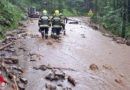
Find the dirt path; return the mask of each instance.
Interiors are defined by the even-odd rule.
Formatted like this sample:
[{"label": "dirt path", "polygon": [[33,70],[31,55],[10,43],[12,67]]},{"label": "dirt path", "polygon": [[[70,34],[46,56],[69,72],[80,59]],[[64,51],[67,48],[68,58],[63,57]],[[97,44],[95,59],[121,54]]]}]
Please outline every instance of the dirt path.
[{"label": "dirt path", "polygon": [[[45,85],[46,83],[50,83],[56,85],[60,83],[61,84],[66,87],[70,87],[74,90],[129,90],[130,88],[130,47],[127,46],[123,44],[118,44],[115,42],[111,40],[113,39],[104,36],[99,32],[94,30],[83,23],[77,24],[67,24],[66,27],[67,36],[62,36],[60,41],[56,42],[55,40],[50,39],[46,40],[42,40],[38,31],[37,19],[32,21],[34,22],[28,25],[27,30],[28,35],[25,39],[20,41],[25,43],[24,45],[26,48],[28,52],[21,56],[24,60],[25,61],[21,61],[21,66],[25,68],[25,72],[23,76],[28,79],[28,84],[26,88],[26,90],[46,90]],[[33,69],[33,67],[38,67],[41,65],[45,65],[50,67],[54,67],[67,68],[62,70],[63,71],[68,75],[69,75],[74,78],[77,83],[75,87],[74,87],[66,81],[60,82],[52,82],[45,80],[45,76],[51,71],[47,70],[45,71],[37,70]],[[91,64],[93,64],[97,65],[99,69],[95,71],[91,70],[89,68]],[[27,55],[32,55],[31,58],[28,58]],[[59,87],[57,87],[57,90],[63,90]],[[48,42],[53,44],[48,46]],[[76,18],[71,18],[74,19],[79,20]],[[65,89],[68,90],[70,89]]]}]

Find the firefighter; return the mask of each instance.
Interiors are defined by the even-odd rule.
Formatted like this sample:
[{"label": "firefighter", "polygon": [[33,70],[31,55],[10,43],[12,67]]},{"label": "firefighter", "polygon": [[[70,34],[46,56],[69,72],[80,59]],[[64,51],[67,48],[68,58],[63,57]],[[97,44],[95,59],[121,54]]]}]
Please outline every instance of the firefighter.
[{"label": "firefighter", "polygon": [[51,22],[52,20],[52,33],[51,34],[52,38],[57,39],[59,39],[60,33],[62,26],[63,23],[62,22],[60,15],[59,10],[55,10],[55,12],[54,17],[53,15]]},{"label": "firefighter", "polygon": [[47,15],[47,11],[45,10],[43,10],[43,14],[40,16],[38,24],[40,28],[39,31],[41,32],[42,38],[46,37],[44,38],[48,39],[48,35],[49,27],[51,26],[51,22],[49,16]]},{"label": "firefighter", "polygon": [[62,13],[60,13],[60,17],[62,22],[63,31],[64,35],[66,35],[65,26],[65,20],[67,24],[67,17],[64,17]]}]

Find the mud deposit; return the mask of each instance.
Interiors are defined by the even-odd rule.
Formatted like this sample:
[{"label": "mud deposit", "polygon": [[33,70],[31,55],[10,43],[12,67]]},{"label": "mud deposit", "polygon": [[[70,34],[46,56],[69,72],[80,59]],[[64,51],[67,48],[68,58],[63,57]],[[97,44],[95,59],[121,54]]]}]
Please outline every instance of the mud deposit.
[{"label": "mud deposit", "polygon": [[[92,28],[85,24],[79,19],[75,17],[74,17],[69,19],[77,21],[80,23],[72,24],[66,24],[66,35],[65,37],[62,33],[60,40],[55,40],[50,38],[47,40],[43,40],[41,37],[40,33],[38,31],[38,24],[37,26],[38,20],[34,19],[32,22],[28,22],[28,23],[27,27],[23,29],[27,31],[19,34],[15,36],[12,36],[16,38],[15,42],[16,43],[7,48],[10,50],[11,48],[11,51],[7,52],[6,48],[2,51],[0,51],[1,57],[3,61],[5,57],[14,56],[15,56],[18,61],[16,64],[17,67],[20,67],[23,72],[19,71],[21,72],[20,77],[16,77],[21,80],[16,81],[17,83],[21,82],[17,86],[23,88],[26,90],[130,90],[130,47],[124,44],[121,44],[117,43],[110,38],[103,35],[102,34],[101,32],[93,30]],[[12,90],[12,88],[10,84],[6,84],[8,85],[2,90]],[[3,57],[2,53],[6,55]],[[11,66],[10,65],[9,62],[7,65]],[[9,81],[11,81],[10,78]]]}]

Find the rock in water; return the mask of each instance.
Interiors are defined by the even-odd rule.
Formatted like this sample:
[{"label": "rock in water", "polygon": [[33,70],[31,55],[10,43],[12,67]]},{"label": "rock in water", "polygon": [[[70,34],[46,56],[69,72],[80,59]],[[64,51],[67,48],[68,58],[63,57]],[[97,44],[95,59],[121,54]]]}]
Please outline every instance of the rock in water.
[{"label": "rock in water", "polygon": [[46,67],[48,66],[42,65],[38,68],[44,71],[48,68]]},{"label": "rock in water", "polygon": [[25,84],[29,83],[28,82],[27,79],[21,77],[20,80],[22,82]]},{"label": "rock in water", "polygon": [[52,84],[47,84],[46,82],[45,86],[47,89],[52,90],[56,90],[58,88],[55,86],[50,85]]},{"label": "rock in water", "polygon": [[13,56],[9,57],[5,57],[4,59],[7,61],[11,61],[13,65],[14,64],[18,64],[18,58],[16,56]]},{"label": "rock in water", "polygon": [[76,86],[76,83],[74,79],[70,76],[68,76],[68,81],[74,86]]},{"label": "rock in water", "polygon": [[122,80],[120,79],[115,79],[115,82],[119,84],[122,84]]},{"label": "rock in water", "polygon": [[52,42],[48,41],[47,44],[48,45],[52,45]]},{"label": "rock in water", "polygon": [[105,65],[104,63],[103,68],[110,70],[112,70],[112,67],[110,65],[106,64]]},{"label": "rock in water", "polygon": [[79,24],[79,22],[77,21],[72,21],[74,22],[69,22],[69,24]]},{"label": "rock in water", "polygon": [[90,69],[95,71],[100,69],[98,67],[96,64],[91,64],[90,67]]},{"label": "rock in water", "polygon": [[21,67],[16,66],[12,66],[12,68],[16,70],[21,72],[22,74],[23,72],[23,71]]},{"label": "rock in water", "polygon": [[122,77],[124,77],[126,76],[122,73],[118,74]]},{"label": "rock in water", "polygon": [[64,87],[63,90],[72,90],[72,89],[68,87]]},{"label": "rock in water", "polygon": [[18,86],[20,90],[25,90],[25,85],[22,83],[18,83]]},{"label": "rock in water", "polygon": [[59,77],[59,79],[65,79],[65,73],[61,71],[57,70],[53,73],[55,73],[55,76]]},{"label": "rock in water", "polygon": [[82,38],[86,38],[84,34],[81,34]]},{"label": "rock in water", "polygon": [[56,76],[52,73],[51,73],[44,78],[51,81],[55,80],[56,82],[58,79],[58,77],[54,77]]}]

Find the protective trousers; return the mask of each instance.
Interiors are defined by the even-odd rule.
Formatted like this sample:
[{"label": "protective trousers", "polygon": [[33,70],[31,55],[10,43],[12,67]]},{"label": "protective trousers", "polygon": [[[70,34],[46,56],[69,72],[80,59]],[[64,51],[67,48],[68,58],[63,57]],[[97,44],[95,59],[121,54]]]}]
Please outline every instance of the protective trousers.
[{"label": "protective trousers", "polygon": [[45,37],[47,40],[48,38],[48,34],[49,28],[47,27],[40,27],[40,31],[43,39]]},{"label": "protective trousers", "polygon": [[52,29],[54,33],[54,39],[59,39],[60,35],[61,28],[54,28]]}]

